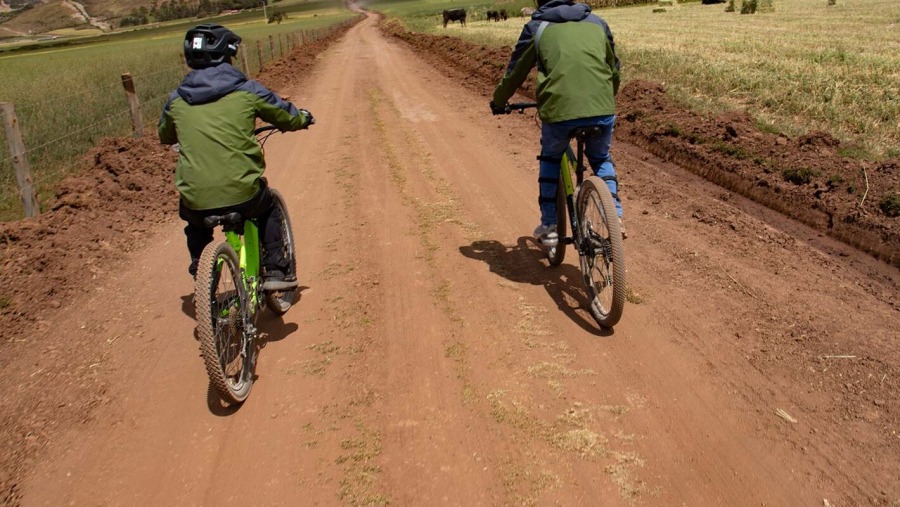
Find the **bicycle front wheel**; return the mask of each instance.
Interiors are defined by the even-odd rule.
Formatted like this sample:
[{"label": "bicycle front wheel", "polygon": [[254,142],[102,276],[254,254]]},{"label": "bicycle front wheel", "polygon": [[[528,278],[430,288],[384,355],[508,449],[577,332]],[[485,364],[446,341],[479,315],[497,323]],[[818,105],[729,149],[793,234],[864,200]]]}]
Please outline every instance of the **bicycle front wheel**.
[{"label": "bicycle front wheel", "polygon": [[625,273],[624,252],[620,223],[613,198],[604,182],[596,176],[590,176],[581,184],[577,203],[581,264],[590,303],[590,313],[602,328],[612,328],[620,319],[624,310],[626,277]]},{"label": "bicycle front wheel", "polygon": [[204,250],[199,261],[195,287],[196,311],[202,355],[211,384],[225,402],[231,404],[243,402],[249,394],[253,380],[253,352],[249,343],[244,318],[249,302],[241,274],[238,257],[234,249],[226,242],[208,245]]},{"label": "bicycle front wheel", "polygon": [[[280,223],[283,240],[281,253],[288,271],[284,274],[288,277],[297,277],[297,272],[294,237],[287,207],[282,195],[277,191],[270,188],[275,206],[279,209],[281,218]],[[285,314],[296,301],[299,289],[294,288],[290,290],[269,292],[265,293],[265,303],[270,310],[279,315]]]}]

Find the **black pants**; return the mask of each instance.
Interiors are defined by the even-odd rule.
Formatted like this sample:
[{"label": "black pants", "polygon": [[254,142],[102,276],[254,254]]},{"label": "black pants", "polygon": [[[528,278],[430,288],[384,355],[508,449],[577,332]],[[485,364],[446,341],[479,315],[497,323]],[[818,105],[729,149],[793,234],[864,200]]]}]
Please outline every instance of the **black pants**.
[{"label": "black pants", "polygon": [[188,223],[184,229],[191,260],[189,271],[192,276],[196,276],[198,262],[203,250],[213,239],[213,229],[204,226],[203,221],[205,217],[236,212],[246,219],[257,219],[263,248],[261,263],[266,272],[277,270],[287,274],[289,268],[282,255],[284,240],[281,225],[283,218],[281,209],[274,205],[274,200],[266,182],[262,178],[260,191],[246,202],[231,206],[207,210],[194,210],[185,206],[183,202],[179,202],[179,216]]}]

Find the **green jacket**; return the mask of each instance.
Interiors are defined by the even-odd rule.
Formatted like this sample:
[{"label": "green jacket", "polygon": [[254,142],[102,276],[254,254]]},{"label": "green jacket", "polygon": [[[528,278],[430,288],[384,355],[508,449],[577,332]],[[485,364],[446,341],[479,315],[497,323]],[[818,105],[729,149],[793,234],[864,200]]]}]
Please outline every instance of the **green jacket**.
[{"label": "green jacket", "polygon": [[[538,65],[537,98],[540,119],[547,124],[582,118],[615,114],[615,98],[619,85],[619,64],[615,54],[612,34],[606,22],[591,13],[588,5],[562,0],[552,0],[536,11],[525,26],[515,47],[505,74],[494,91],[493,102],[497,106],[505,104],[525,81],[534,65]],[[543,21],[547,23],[536,45],[536,36]]]},{"label": "green jacket", "polygon": [[203,210],[226,207],[246,202],[256,194],[260,186],[259,180],[265,169],[263,153],[253,133],[257,117],[285,131],[297,130],[308,125],[308,117],[257,82],[250,80],[228,63],[213,67],[192,71],[171,95],[160,117],[158,129],[160,141],[165,144],[179,144],[179,157],[175,173],[175,183],[184,205],[190,209]]}]

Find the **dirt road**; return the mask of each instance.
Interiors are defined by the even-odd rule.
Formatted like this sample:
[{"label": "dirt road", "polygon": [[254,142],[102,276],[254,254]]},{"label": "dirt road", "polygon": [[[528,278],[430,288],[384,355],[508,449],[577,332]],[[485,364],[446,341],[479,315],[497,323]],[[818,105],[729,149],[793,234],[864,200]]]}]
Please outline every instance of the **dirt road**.
[{"label": "dirt road", "polygon": [[[286,505],[382,504],[405,505],[823,505],[900,502],[897,374],[898,272],[628,145],[615,145],[631,239],[626,243],[632,297],[615,332],[599,332],[588,314],[573,256],[561,268],[548,268],[528,235],[536,223],[536,126],[527,116],[490,117],[486,100],[438,72],[420,55],[382,35],[370,17],[326,52],[303,86],[282,90],[318,117],[313,129],[272,139],[267,147],[269,181],[287,197],[300,247],[302,302],[281,319],[263,316],[265,339],[253,392],[243,407],[223,409],[211,395],[196,343],[181,223],[166,224],[122,265],[44,327],[65,339],[91,339],[103,349],[90,368],[109,386],[84,424],[52,429],[50,443],[20,490],[24,505]],[[780,408],[796,422],[775,415]]]}]

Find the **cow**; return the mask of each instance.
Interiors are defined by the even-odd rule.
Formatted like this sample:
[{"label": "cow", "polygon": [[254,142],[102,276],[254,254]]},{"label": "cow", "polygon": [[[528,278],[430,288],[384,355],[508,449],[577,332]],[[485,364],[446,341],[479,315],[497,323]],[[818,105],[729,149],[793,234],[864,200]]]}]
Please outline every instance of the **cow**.
[{"label": "cow", "polygon": [[521,12],[521,16],[526,17],[531,17],[535,10],[534,8],[524,7],[523,7],[520,12]]},{"label": "cow", "polygon": [[497,11],[492,10],[488,10],[486,13],[486,17],[488,21],[500,21],[500,13]]},{"label": "cow", "polygon": [[464,28],[466,20],[466,12],[464,8],[456,8],[458,9],[443,10],[443,26],[445,29],[449,22],[455,21],[459,21]]},{"label": "cow", "polygon": [[501,9],[499,12],[499,18],[504,21],[505,21],[508,19],[508,15],[506,10],[505,9]]}]

